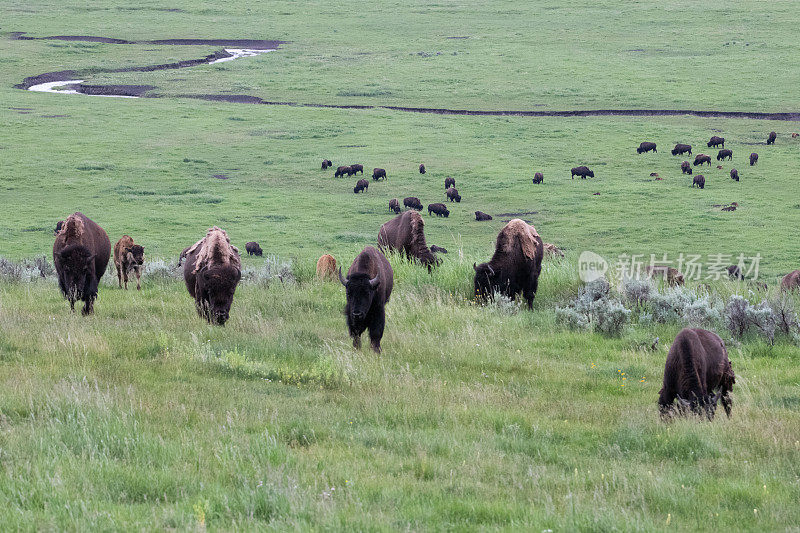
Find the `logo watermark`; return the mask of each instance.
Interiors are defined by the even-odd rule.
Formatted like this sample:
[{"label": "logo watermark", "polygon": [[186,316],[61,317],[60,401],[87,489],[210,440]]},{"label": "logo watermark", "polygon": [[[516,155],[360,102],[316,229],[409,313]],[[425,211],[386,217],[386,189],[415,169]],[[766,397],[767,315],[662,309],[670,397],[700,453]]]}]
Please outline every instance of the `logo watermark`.
[{"label": "logo watermark", "polygon": [[754,255],[742,254],[689,254],[681,253],[673,257],[666,254],[659,256],[655,254],[619,254],[611,265],[602,256],[590,251],[583,251],[579,258],[578,267],[580,279],[587,283],[604,276],[610,271],[613,278],[621,281],[627,279],[639,279],[650,277],[652,272],[662,272],[673,268],[683,275],[684,281],[715,281],[732,277],[757,280],[761,258],[760,252]]},{"label": "logo watermark", "polygon": [[604,277],[609,267],[608,263],[602,256],[590,251],[583,251],[579,257],[578,267],[579,271],[579,277],[583,282],[588,283],[597,279]]}]

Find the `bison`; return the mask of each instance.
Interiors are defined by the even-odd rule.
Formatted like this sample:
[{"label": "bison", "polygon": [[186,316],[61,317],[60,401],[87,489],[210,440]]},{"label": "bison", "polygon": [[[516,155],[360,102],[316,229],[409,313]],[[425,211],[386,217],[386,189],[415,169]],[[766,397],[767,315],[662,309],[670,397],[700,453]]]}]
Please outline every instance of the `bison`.
[{"label": "bison", "polygon": [[458,190],[453,187],[449,187],[445,192],[446,196],[450,202],[456,201],[454,202],[460,203],[461,199],[461,197],[459,193],[458,194]]},{"label": "bison", "polygon": [[343,277],[340,268],[338,272],[340,281],[345,288],[346,298],[346,303],[344,311],[349,332],[353,340],[353,347],[358,350],[361,346],[361,334],[368,329],[372,351],[381,353],[381,341],[385,326],[385,306],[389,301],[393,286],[393,271],[387,259],[380,251],[373,247],[367,245],[354,260],[347,273],[347,278]]},{"label": "bison", "polygon": [[656,153],[657,153],[656,144],[657,143],[649,142],[642,142],[638,148],[637,149],[637,153],[639,154],[646,153],[652,151]]},{"label": "bison", "polygon": [[692,155],[692,149],[691,145],[677,143],[670,153],[674,156],[677,155],[683,155],[684,153],[688,153],[688,155]]},{"label": "bison", "polygon": [[420,201],[418,197],[405,197],[404,200],[404,206],[419,211],[423,210],[423,206]]},{"label": "bison", "polygon": [[514,300],[520,292],[527,302],[528,308],[532,309],[533,301],[537,290],[543,256],[543,243],[535,228],[520,219],[512,219],[499,233],[496,242],[495,251],[490,261],[478,265],[472,264],[475,271],[474,284],[475,296],[480,302],[492,299],[497,292]]},{"label": "bison", "polygon": [[721,137],[716,136],[712,136],[710,140],[707,144],[708,147],[714,147],[721,146],[724,148],[725,139]]},{"label": "bison", "polygon": [[447,254],[448,252],[445,248],[437,246],[438,245],[431,245],[430,248],[433,253],[438,253]]},{"label": "bison", "polygon": [[781,283],[781,290],[795,290],[800,288],[800,270],[794,270],[782,278]]},{"label": "bison", "polygon": [[744,275],[742,274],[740,266],[736,265],[731,265],[727,267],[727,271],[730,279],[735,280],[744,280]]},{"label": "bison", "polygon": [[452,187],[455,187],[456,182],[454,178],[450,177],[446,177],[444,183],[444,187],[446,190]]},{"label": "bison", "polygon": [[358,193],[364,191],[368,191],[369,183],[366,179],[359,179],[354,189],[354,193]]},{"label": "bison", "polygon": [[334,176],[335,178],[340,177],[344,177],[345,173],[349,176],[353,176],[354,172],[350,166],[339,166],[335,172]]},{"label": "bison", "polygon": [[449,217],[449,211],[446,206],[442,203],[434,203],[428,205],[428,209],[429,215],[434,214],[441,217]]},{"label": "bison", "polygon": [[318,260],[316,266],[316,275],[319,280],[324,281],[328,281],[333,280],[336,272],[337,263],[334,257],[328,254],[323,254]]},{"label": "bison", "polygon": [[127,290],[127,285],[129,277],[129,273],[133,272],[136,278],[137,286],[137,290],[141,290],[140,279],[144,263],[144,247],[135,244],[132,238],[125,234],[115,245],[113,251],[113,258],[117,273],[119,286],[122,289],[124,280],[124,289]]},{"label": "bison", "polygon": [[81,300],[85,303],[81,314],[86,315],[93,313],[93,306],[97,295],[99,281],[105,272],[111,253],[111,244],[107,233],[98,225],[80,212],[76,212],[65,220],[61,230],[56,237],[53,248],[53,258],[61,292],[68,300],[73,311],[76,300]]},{"label": "bison", "polygon": [[725,159],[732,160],[732,150],[728,149],[721,149],[723,150],[719,150],[717,157],[717,161],[723,160],[724,161]]},{"label": "bison", "polygon": [[374,168],[372,176],[372,179],[376,181],[383,179],[385,180],[387,178],[385,169],[379,168]]},{"label": "bison", "polygon": [[575,167],[571,169],[571,174],[572,180],[576,175],[584,179],[588,177],[594,178],[594,173],[586,166],[578,166],[580,167]]},{"label": "bison", "polygon": [[426,169],[424,164],[420,164],[419,167],[419,172],[420,174],[424,174],[426,173]]},{"label": "bison", "polygon": [[662,265],[648,265],[645,270],[648,278],[652,279],[656,277],[660,277],[666,281],[668,285],[672,287],[677,286],[684,286],[684,276],[675,268]]},{"label": "bison", "polygon": [[751,153],[749,160],[750,162],[750,166],[752,166],[756,164],[758,160],[758,156],[759,157],[757,153]]},{"label": "bison", "polygon": [[363,176],[363,165],[361,164],[354,164],[350,165],[350,167],[354,175],[358,172],[361,172]]},{"label": "bison", "polygon": [[400,253],[410,260],[417,260],[427,267],[430,272],[437,261],[427,245],[424,233],[424,222],[420,214],[414,211],[406,211],[382,225],[379,231],[378,244],[381,249],[386,249]]},{"label": "bison", "polygon": [[543,183],[543,173],[541,172],[536,172],[532,180],[533,184],[539,184]]},{"label": "bison", "polygon": [[492,220],[492,216],[488,214],[481,211],[476,211],[475,214],[475,220],[478,221],[485,221]]},{"label": "bison", "polygon": [[256,242],[251,241],[246,243],[245,248],[247,253],[251,256],[262,256],[263,252],[259,244]]},{"label": "bison", "polygon": [[226,232],[215,226],[210,228],[205,236],[187,250],[183,271],[185,283],[190,296],[194,298],[198,315],[208,321],[221,326],[227,322],[236,287],[241,278],[241,262],[238,249],[231,245]]},{"label": "bison", "polygon": [[325,170],[333,165],[332,164],[330,160],[324,159],[322,162],[321,169],[324,170]]},{"label": "bison", "polygon": [[398,200],[395,198],[389,201],[389,209],[394,212],[394,213],[399,214],[401,210]]},{"label": "bison", "polygon": [[740,180],[738,172],[738,170],[734,168],[730,170],[730,178],[738,182]]},{"label": "bison", "polygon": [[676,398],[680,409],[687,409],[696,414],[706,416],[710,421],[714,418],[716,406],[720,399],[727,416],[730,417],[732,403],[729,397],[736,379],[723,340],[716,334],[707,330],[696,328],[685,328],[678,333],[667,355],[663,380],[658,402],[661,418],[666,421],[672,414]]},{"label": "bison", "polygon": [[681,165],[681,169],[683,174],[687,174],[692,175],[693,171],[691,165],[688,161],[684,161]]},{"label": "bison", "polygon": [[710,166],[711,166],[711,157],[705,154],[698,154],[695,158],[693,165],[696,166],[706,163]]},{"label": "bison", "polygon": [[694,188],[696,186],[702,189],[704,189],[705,183],[705,179],[703,175],[695,175],[693,179],[692,187]]},{"label": "bison", "polygon": [[769,145],[774,144],[777,137],[777,135],[775,131],[771,131],[769,135],[767,141],[767,145]]}]

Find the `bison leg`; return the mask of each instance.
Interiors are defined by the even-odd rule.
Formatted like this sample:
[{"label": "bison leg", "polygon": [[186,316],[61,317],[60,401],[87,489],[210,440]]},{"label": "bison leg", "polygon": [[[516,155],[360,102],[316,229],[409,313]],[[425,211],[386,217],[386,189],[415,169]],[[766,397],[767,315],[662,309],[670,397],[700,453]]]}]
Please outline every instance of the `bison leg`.
[{"label": "bison leg", "polygon": [[382,309],[375,313],[369,325],[369,336],[372,350],[378,354],[382,353],[380,343],[383,335],[385,324],[385,311]]},{"label": "bison leg", "polygon": [[140,273],[137,269],[134,273],[135,273],[137,284],[137,290],[141,290],[140,279],[141,274]]},{"label": "bison leg", "polygon": [[732,401],[727,391],[721,398],[721,402],[726,414],[729,419],[731,415]]},{"label": "bison leg", "polygon": [[82,310],[82,314],[85,316],[90,315],[93,313],[93,307],[94,297],[92,296],[88,296],[84,301],[84,306]]},{"label": "bison leg", "polygon": [[122,275],[121,268],[119,264],[115,263],[115,265],[117,272],[119,287],[120,288],[122,288]]},{"label": "bison leg", "polygon": [[123,268],[123,273],[124,289],[127,290],[128,278],[128,272],[127,268]]}]

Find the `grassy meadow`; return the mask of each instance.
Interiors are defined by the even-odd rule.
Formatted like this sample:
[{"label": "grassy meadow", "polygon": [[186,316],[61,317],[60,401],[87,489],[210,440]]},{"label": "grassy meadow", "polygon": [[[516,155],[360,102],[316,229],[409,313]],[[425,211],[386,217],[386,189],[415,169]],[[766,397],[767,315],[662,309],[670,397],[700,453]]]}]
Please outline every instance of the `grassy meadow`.
[{"label": "grassy meadow", "polygon": [[[105,274],[94,317],[70,314],[53,278],[22,282],[0,273],[0,522],[3,530],[257,530],[792,531],[800,525],[800,354],[796,335],[779,335],[773,345],[752,332],[734,340],[719,319],[715,328],[726,341],[737,377],[731,419],[659,421],[656,405],[667,349],[687,317],[658,324],[636,312],[618,337],[567,329],[556,311],[580,291],[576,258],[586,249],[612,260],[619,254],[759,255],[764,292],[747,283],[710,282],[712,294],[722,302],[739,293],[753,304],[775,296],[779,277],[799,267],[797,241],[800,139],[790,139],[798,122],[684,117],[535,118],[417,114],[387,110],[232,104],[184,98],[179,95],[247,94],[278,102],[497,110],[632,108],[783,112],[799,111],[800,48],[796,2],[518,2],[243,2],[57,2],[0,0],[0,258],[16,261],[51,255],[54,223],[79,210],[105,228],[113,242],[126,233],[144,246],[148,263],[166,262],[158,275],[144,275],[142,292],[118,290],[114,273]],[[463,202],[450,204],[450,218],[425,217],[427,241],[450,250],[434,274],[392,258],[395,280],[381,356],[352,349],[343,318],[344,292],[340,284],[315,281],[313,267],[320,254],[331,252],[345,268],[390,217],[388,199],[418,196],[424,204],[444,201],[443,181],[454,176]],[[222,329],[203,323],[170,263],[213,224],[226,229],[237,247],[258,240],[266,257],[242,259],[249,272],[266,272],[277,258],[292,269],[285,281],[248,278],[238,288],[228,324]],[[523,218],[567,253],[566,260],[546,261],[533,313],[505,302],[480,308],[471,301],[472,263],[489,259],[497,233],[510,218]],[[215,47],[104,44],[11,38],[16,30],[33,36],[92,35],[140,41],[178,37],[287,40],[277,52],[216,65],[143,73],[103,73],[105,69],[173,62],[209,55]],[[26,76],[74,68],[89,84],[154,84],[156,98],[128,99],[36,93],[14,89]],[[705,190],[693,189],[669,150],[680,141],[715,157],[705,143],[711,135],[725,136],[734,161],[703,168]],[[386,168],[388,179],[355,196],[355,178],[336,179],[318,167],[323,157],[339,164]],[[569,168],[586,164],[596,178],[570,180]],[[644,140],[658,143],[659,153],[637,155],[635,149]],[[475,222],[476,209],[494,215],[491,222]],[[544,172],[544,185],[531,185],[534,171]],[[780,134],[774,147],[764,145],[771,130]],[[756,167],[746,163],[751,151],[761,155]],[[742,181],[728,178],[735,166]]]}]

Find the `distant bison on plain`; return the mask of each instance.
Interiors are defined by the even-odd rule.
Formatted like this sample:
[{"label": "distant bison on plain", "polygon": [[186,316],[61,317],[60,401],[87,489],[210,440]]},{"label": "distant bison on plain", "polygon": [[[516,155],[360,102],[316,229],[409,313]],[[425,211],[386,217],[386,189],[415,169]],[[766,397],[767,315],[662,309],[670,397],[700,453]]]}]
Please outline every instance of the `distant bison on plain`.
[{"label": "distant bison on plain", "polygon": [[257,242],[252,241],[245,244],[245,249],[249,256],[262,256],[263,252],[260,246]]},{"label": "distant bison on plain", "polygon": [[688,174],[692,176],[693,172],[691,165],[688,161],[684,161],[681,165],[681,169],[683,174]]},{"label": "distant bison on plain", "polygon": [[691,145],[683,144],[679,144],[681,143],[675,145],[671,152],[672,156],[679,155],[683,155],[684,153],[688,153],[688,155],[692,155],[692,149]]},{"label": "distant bison on plain", "polygon": [[429,215],[434,214],[441,217],[449,217],[449,211],[446,206],[442,203],[434,203],[428,205],[428,209]]},{"label": "distant bison on plain", "polygon": [[354,188],[354,193],[358,193],[363,191],[366,192],[368,191],[369,183],[366,179],[359,179]]},{"label": "distant bison on plain", "polygon": [[758,160],[759,157],[757,153],[751,153],[749,160],[750,162],[750,166],[752,166],[756,164]]},{"label": "distant bison on plain", "polygon": [[732,150],[728,149],[721,149],[723,150],[719,150],[717,157],[717,161],[728,159],[728,160],[732,160]]},{"label": "distant bison on plain", "polygon": [[648,265],[645,269],[645,273],[650,279],[654,279],[655,277],[659,277],[666,281],[668,285],[672,287],[677,286],[684,286],[684,276],[675,268],[662,265]]},{"label": "distant bison on plain", "polygon": [[374,168],[372,176],[372,179],[376,181],[383,179],[385,180],[387,178],[385,169],[379,168]]},{"label": "distant bison on plain", "polygon": [[460,203],[461,199],[461,197],[459,193],[458,194],[458,190],[453,187],[449,187],[445,192],[447,199],[451,202],[456,201],[454,202]]},{"label": "distant bison on plain", "polygon": [[454,178],[450,177],[446,177],[444,181],[444,188],[447,189],[452,188],[450,187],[455,187],[456,181]]},{"label": "distant bison on plain", "polygon": [[730,177],[737,182],[740,181],[739,175],[737,169],[733,168],[730,172]]},{"label": "distant bison on plain", "polygon": [[398,200],[395,198],[389,201],[389,209],[394,212],[394,213],[399,214],[401,210]]},{"label": "distant bison on plain", "polygon": [[704,189],[705,183],[705,179],[703,175],[695,175],[693,179],[692,187],[696,186],[702,189]]},{"label": "distant bison on plain", "polygon": [[321,169],[324,170],[325,170],[333,165],[332,164],[330,160],[324,159],[322,162]]},{"label": "distant bison on plain", "polygon": [[349,176],[351,176],[355,173],[350,166],[339,166],[335,172],[334,177],[344,177],[345,174]]},{"label": "distant bison on plain", "polygon": [[426,169],[424,164],[420,164],[419,167],[419,172],[420,174],[424,174],[426,173]]},{"label": "distant bison on plain", "polygon": [[656,143],[650,142],[642,142],[637,149],[638,154],[646,153],[652,151],[657,153]]},{"label": "distant bison on plain", "polygon": [[580,167],[575,167],[571,169],[571,176],[573,180],[576,175],[584,179],[588,177],[594,178],[594,174],[592,170],[591,170],[586,166],[578,166]]},{"label": "distant bison on plain", "polygon": [[406,197],[403,202],[405,207],[406,207],[420,211],[424,208],[419,198],[415,197]]},{"label": "distant bison on plain", "polygon": [[543,173],[541,172],[536,172],[532,180],[533,184],[539,184],[543,183]]},{"label": "distant bison on plain", "polygon": [[696,166],[706,163],[710,166],[711,166],[711,161],[712,163],[711,157],[705,154],[698,154],[695,158],[693,165]]},{"label": "distant bison on plain", "polygon": [[492,216],[488,214],[481,211],[476,211],[475,213],[475,217],[476,221],[485,221],[492,220]]},{"label": "distant bison on plain", "polygon": [[724,137],[712,136],[710,140],[707,144],[708,147],[714,147],[721,146],[724,148],[725,141]]},{"label": "distant bison on plain", "polygon": [[774,144],[777,138],[777,134],[775,131],[771,131],[769,135],[767,141],[767,145],[770,145]]},{"label": "distant bison on plain", "polygon": [[361,164],[353,164],[349,166],[354,174],[358,172],[361,172],[363,176],[363,165]]}]

